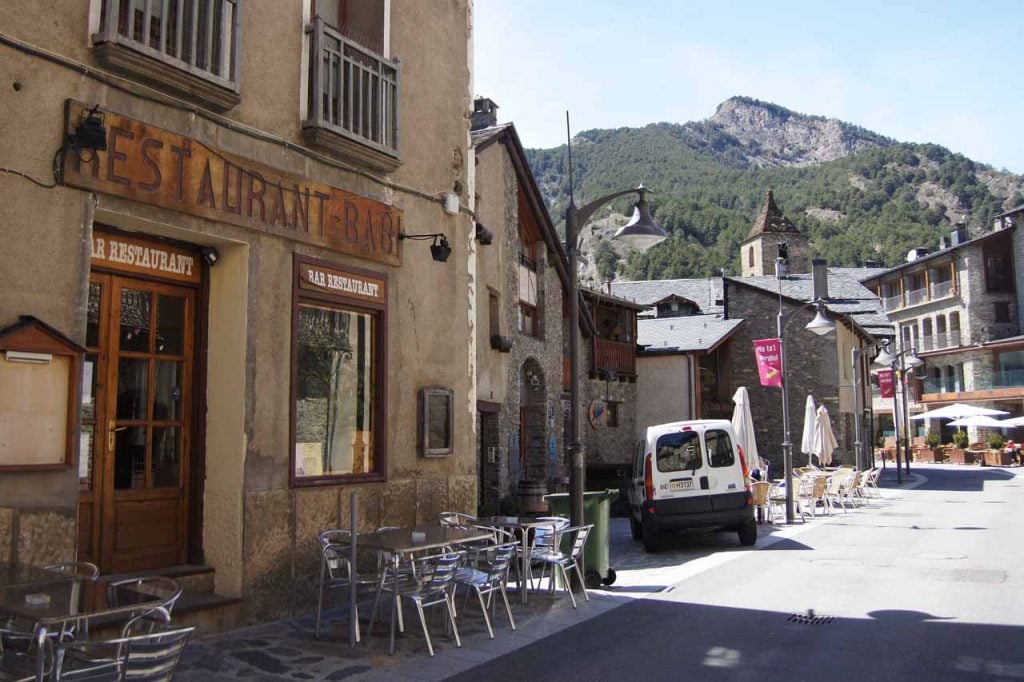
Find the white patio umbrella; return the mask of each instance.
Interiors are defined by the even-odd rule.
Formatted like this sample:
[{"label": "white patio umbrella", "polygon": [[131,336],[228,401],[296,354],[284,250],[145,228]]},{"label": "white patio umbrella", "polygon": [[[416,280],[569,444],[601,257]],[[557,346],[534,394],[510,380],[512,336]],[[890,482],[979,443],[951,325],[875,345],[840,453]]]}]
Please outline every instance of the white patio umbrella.
[{"label": "white patio umbrella", "polygon": [[1000,423],[1002,427],[1007,427],[1012,428],[1017,427],[1024,426],[1024,416],[1002,420]]},{"label": "white patio umbrella", "polygon": [[743,451],[748,470],[760,469],[759,456],[757,448],[748,392],[746,388],[742,386],[737,389],[732,399],[735,403],[735,407],[731,422],[737,440]]},{"label": "white patio umbrella", "polygon": [[1001,421],[985,415],[974,415],[955,420],[949,423],[950,426],[965,427],[1007,428],[1014,426],[1005,422]]},{"label": "white patio umbrella", "polygon": [[813,435],[813,453],[817,455],[822,466],[828,466],[832,461],[832,452],[838,447],[838,443],[835,437],[831,426],[828,412],[826,407],[822,405],[817,410],[814,424]]},{"label": "white patio umbrella", "polygon": [[804,422],[801,444],[801,451],[808,455],[808,464],[812,466],[811,455],[813,453],[814,437],[814,429],[816,417],[815,407],[815,403],[812,395],[808,395],[805,407]]},{"label": "white patio umbrella", "polygon": [[959,403],[955,403],[946,406],[912,416],[910,420],[919,420],[939,418],[948,419],[960,419],[964,417],[979,416],[990,416],[988,417],[1010,414],[1005,411]]}]

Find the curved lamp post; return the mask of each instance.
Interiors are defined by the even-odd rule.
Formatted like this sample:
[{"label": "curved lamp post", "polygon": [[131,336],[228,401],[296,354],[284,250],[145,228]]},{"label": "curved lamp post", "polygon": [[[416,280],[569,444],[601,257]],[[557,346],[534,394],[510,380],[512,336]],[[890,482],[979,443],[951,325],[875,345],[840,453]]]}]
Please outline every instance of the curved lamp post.
[{"label": "curved lamp post", "polygon": [[[902,477],[900,457],[901,442],[899,431],[899,415],[904,415],[908,411],[907,388],[905,381],[906,369],[914,370],[925,363],[916,355],[916,349],[909,347],[894,354],[889,351],[889,345],[887,341],[876,357],[872,367],[876,369],[889,369],[893,370],[894,386],[893,394],[894,406],[894,431],[897,443],[896,454],[896,470],[898,483],[902,483]],[[909,417],[904,417],[904,435],[902,444],[906,473],[910,474]],[[898,407],[896,384],[897,380],[903,397],[903,408]]]},{"label": "curved lamp post", "polygon": [[795,522],[792,467],[793,469],[788,395],[786,378],[787,370],[785,335],[791,322],[796,314],[811,306],[816,307],[816,316],[804,328],[820,336],[827,334],[835,330],[835,324],[825,313],[824,301],[820,298],[806,302],[797,308],[788,312],[783,310],[782,285],[782,273],[784,265],[784,258],[778,258],[775,263],[779,276],[779,310],[777,318],[777,331],[779,339],[781,367],[780,377],[781,383],[784,438],[782,442],[787,525]]},{"label": "curved lamp post", "polygon": [[645,249],[667,238],[667,233],[654,222],[645,196],[650,190],[641,183],[638,187],[609,194],[577,208],[571,193],[569,204],[566,210],[566,239],[569,275],[569,294],[570,422],[570,442],[567,448],[570,460],[570,524],[575,527],[583,524],[583,493],[585,485],[585,450],[581,442],[579,415],[579,382],[578,371],[579,357],[578,338],[579,316],[579,292],[577,260],[577,234],[599,208],[612,200],[635,192],[640,196],[634,207],[633,215],[628,223],[617,231],[613,237],[634,248]]},{"label": "curved lamp post", "polygon": [[866,353],[873,353],[876,349],[874,345],[868,345],[851,349],[852,381],[854,393],[854,418],[855,423],[854,446],[855,462],[858,470],[863,471],[867,469],[863,451],[861,418],[863,409],[860,382],[859,360]]}]

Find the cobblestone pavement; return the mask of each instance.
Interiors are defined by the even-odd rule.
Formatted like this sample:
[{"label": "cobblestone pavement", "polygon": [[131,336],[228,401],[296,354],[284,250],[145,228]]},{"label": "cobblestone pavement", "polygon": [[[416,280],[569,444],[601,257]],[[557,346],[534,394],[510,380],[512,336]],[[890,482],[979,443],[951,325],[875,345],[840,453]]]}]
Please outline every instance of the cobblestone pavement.
[{"label": "cobblestone pavement", "polygon": [[[430,628],[436,656],[430,658],[413,608],[406,608],[406,632],[396,638],[396,655],[388,655],[388,620],[375,626],[373,637],[366,636],[364,619],[363,642],[351,648],[348,643],[347,611],[341,608],[326,611],[321,640],[314,639],[314,620],[312,615],[196,638],[189,645],[179,667],[179,679],[199,681],[228,680],[276,681],[285,680],[439,680],[469,669],[595,617],[648,594],[663,590],[688,577],[741,555],[790,539],[827,520],[838,518],[818,516],[807,523],[786,527],[761,524],[756,547],[740,547],[735,533],[693,533],[666,537],[662,551],[648,555],[637,541],[632,540],[627,519],[611,520],[610,563],[618,575],[613,587],[590,591],[591,600],[585,603],[579,594],[579,608],[574,610],[565,595],[531,594],[528,606],[519,604],[513,591],[510,596],[517,629],[512,631],[499,605],[494,620],[495,639],[489,639],[477,604],[473,599],[459,608],[459,629],[463,645],[460,649],[443,632],[443,613],[439,611]],[[872,505],[849,513],[871,513],[891,504],[884,499],[872,501]],[[360,610],[365,619],[370,610],[368,604]]]}]

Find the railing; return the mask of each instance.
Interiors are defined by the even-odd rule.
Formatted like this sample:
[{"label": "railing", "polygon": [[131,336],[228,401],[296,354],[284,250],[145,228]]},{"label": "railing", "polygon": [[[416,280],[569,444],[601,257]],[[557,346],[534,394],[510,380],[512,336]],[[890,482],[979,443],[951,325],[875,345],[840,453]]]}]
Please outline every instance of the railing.
[{"label": "railing", "polygon": [[922,351],[934,350],[959,346],[960,342],[960,335],[959,331],[954,331],[950,332],[944,332],[938,333],[933,336],[927,336],[922,338]]},{"label": "railing", "polygon": [[100,29],[93,39],[95,43],[116,43],[234,91],[238,92],[238,29],[239,23],[238,0],[102,0]]},{"label": "railing", "polygon": [[902,307],[902,297],[898,295],[895,296],[885,297],[882,300],[884,310],[889,311]]},{"label": "railing", "polygon": [[950,295],[952,292],[952,283],[951,279],[946,281],[936,282],[930,284],[930,298],[933,300],[943,298]]},{"label": "railing", "polygon": [[594,343],[594,371],[609,369],[621,374],[635,375],[635,347],[633,343],[613,341],[595,338]]},{"label": "railing", "polygon": [[920,304],[928,300],[928,290],[923,288],[921,289],[917,289],[906,292],[906,305],[909,306]]},{"label": "railing", "polygon": [[946,377],[941,379],[937,378],[929,378],[923,382],[924,393],[956,393],[968,391],[980,391],[1004,388],[1015,388],[1024,387],[1024,370],[1006,370],[995,372],[987,376],[981,374],[974,377],[971,388],[967,389],[962,380]]},{"label": "railing", "polygon": [[937,341],[936,336],[932,335],[922,336],[919,342],[917,350],[920,352],[925,352],[933,350],[937,348],[936,341]]},{"label": "railing", "polygon": [[313,21],[311,48],[309,117],[305,125],[321,127],[393,156],[397,156],[398,144],[398,112],[399,64],[370,51],[342,35],[317,16]]}]

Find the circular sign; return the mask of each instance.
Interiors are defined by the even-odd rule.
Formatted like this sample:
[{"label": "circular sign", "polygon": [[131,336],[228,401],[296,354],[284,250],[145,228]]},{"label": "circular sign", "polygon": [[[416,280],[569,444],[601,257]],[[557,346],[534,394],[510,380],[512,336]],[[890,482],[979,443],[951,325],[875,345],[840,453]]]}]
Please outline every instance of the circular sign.
[{"label": "circular sign", "polygon": [[607,407],[604,401],[600,399],[595,399],[590,402],[588,409],[588,418],[590,423],[593,428],[600,428],[606,426],[607,422]]}]

